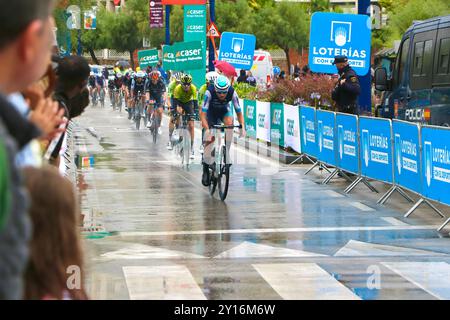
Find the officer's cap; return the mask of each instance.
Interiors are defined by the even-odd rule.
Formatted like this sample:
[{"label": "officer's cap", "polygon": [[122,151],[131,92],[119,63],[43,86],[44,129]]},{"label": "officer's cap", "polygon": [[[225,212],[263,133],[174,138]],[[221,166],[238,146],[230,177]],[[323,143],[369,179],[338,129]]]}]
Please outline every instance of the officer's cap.
[{"label": "officer's cap", "polygon": [[334,65],[338,63],[341,63],[349,61],[347,60],[349,59],[345,56],[343,55],[339,55],[334,57],[334,60],[332,64]]}]

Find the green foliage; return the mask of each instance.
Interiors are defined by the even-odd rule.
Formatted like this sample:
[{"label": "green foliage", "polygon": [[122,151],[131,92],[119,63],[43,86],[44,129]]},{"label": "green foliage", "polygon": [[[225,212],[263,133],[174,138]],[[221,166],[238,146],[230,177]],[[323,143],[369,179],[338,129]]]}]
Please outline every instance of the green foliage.
[{"label": "green foliage", "polygon": [[251,86],[247,83],[242,83],[244,82],[240,83],[233,84],[233,87],[237,93],[240,99],[254,99],[257,92],[258,91],[256,87],[252,86]]},{"label": "green foliage", "polygon": [[234,1],[223,1],[217,2],[216,9],[216,24],[220,31],[236,32],[241,33],[252,33],[252,23],[255,14],[252,10],[247,3],[247,0],[238,0]]}]

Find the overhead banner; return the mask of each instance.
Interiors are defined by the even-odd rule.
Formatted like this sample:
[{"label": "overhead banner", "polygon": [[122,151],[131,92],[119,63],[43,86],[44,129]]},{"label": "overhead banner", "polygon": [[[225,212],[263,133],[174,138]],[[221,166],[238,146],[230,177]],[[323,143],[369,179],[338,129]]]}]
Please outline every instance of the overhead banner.
[{"label": "overhead banner", "polygon": [[257,135],[256,128],[257,128],[256,117],[257,110],[256,109],[256,101],[252,100],[244,100],[244,112],[245,125],[248,138],[249,137],[256,138],[256,133]]},{"label": "overhead banner", "polygon": [[159,61],[158,50],[156,49],[149,49],[151,50],[146,50],[138,51],[138,59],[141,70],[145,70],[148,66],[152,66],[152,67],[157,65]]},{"label": "overhead banner", "polygon": [[185,42],[177,43],[171,46],[163,45],[163,65],[165,69],[170,70],[177,70],[182,71],[198,69],[202,68],[203,62],[203,51],[202,45],[200,41],[193,41],[189,42]]},{"label": "overhead banner", "polygon": [[417,193],[422,193],[421,186],[420,163],[420,137],[419,139],[420,126],[415,123],[394,120],[392,126],[393,126],[394,144],[394,175],[396,184]]},{"label": "overhead banner", "polygon": [[271,118],[270,135],[270,139],[271,143],[279,146],[284,147],[284,107],[283,103],[271,103],[270,108],[271,106]]},{"label": "overhead banner", "polygon": [[315,158],[317,158],[318,154],[317,134],[316,119],[316,111],[314,107],[301,106],[300,109],[301,120],[300,127],[302,133],[301,138],[301,146],[302,152]]},{"label": "overhead banner", "polygon": [[329,73],[333,74],[337,72],[336,66],[332,64],[335,56],[342,55],[347,56],[349,63],[358,75],[363,76],[368,73],[370,66],[371,38],[371,29],[370,16],[364,15],[315,12],[311,18],[309,53],[309,63],[310,67],[313,72]]},{"label": "overhead banner", "polygon": [[263,102],[257,101],[257,139],[268,142],[270,142],[271,131],[270,127],[271,125],[270,118],[271,110],[270,106],[270,102]]},{"label": "overhead banner", "polygon": [[316,110],[317,127],[318,155],[318,159],[322,162],[329,165],[336,166],[335,133],[335,113],[333,112],[321,110]]},{"label": "overhead banner", "polygon": [[206,5],[184,5],[184,42],[195,41],[200,41],[202,45],[203,51],[202,61],[202,65],[196,70],[191,71],[194,83],[198,88],[204,84],[205,79],[206,57],[206,46],[207,12]]},{"label": "overhead banner", "polygon": [[161,0],[149,0],[149,16],[150,28],[162,28],[164,25],[163,12],[163,8]]},{"label": "overhead banner", "polygon": [[378,118],[360,117],[359,126],[361,141],[361,172],[362,176],[389,183],[393,183],[392,141],[391,124],[391,120]]},{"label": "overhead banner", "polygon": [[256,42],[256,38],[254,35],[228,32],[223,32],[221,36],[219,54],[219,60],[226,61],[235,67],[239,69],[250,70],[253,64],[253,60]]},{"label": "overhead banner", "polygon": [[337,113],[336,116],[337,140],[337,166],[347,172],[359,174],[359,154],[358,131],[358,117],[355,115],[341,113]]},{"label": "overhead banner", "polygon": [[301,148],[300,129],[300,111],[298,106],[295,106],[284,104],[284,147],[291,147],[295,151],[300,153],[302,152]]},{"label": "overhead banner", "polygon": [[421,132],[422,150],[422,156],[423,162],[422,169],[423,189],[422,193],[425,197],[442,203],[450,206],[450,130],[443,127],[435,127],[423,126]]}]

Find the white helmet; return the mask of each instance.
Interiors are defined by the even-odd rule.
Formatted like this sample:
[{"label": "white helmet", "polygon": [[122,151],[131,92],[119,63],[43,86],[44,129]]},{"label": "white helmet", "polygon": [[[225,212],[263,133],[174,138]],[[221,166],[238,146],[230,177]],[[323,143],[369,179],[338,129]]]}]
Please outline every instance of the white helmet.
[{"label": "white helmet", "polygon": [[217,72],[213,71],[206,73],[206,81],[211,84],[213,84],[219,75]]},{"label": "white helmet", "polygon": [[121,72],[118,72],[117,75],[118,78],[121,78],[123,76]]},{"label": "white helmet", "polygon": [[142,71],[140,71],[136,73],[136,78],[144,78],[146,75],[146,73]]}]

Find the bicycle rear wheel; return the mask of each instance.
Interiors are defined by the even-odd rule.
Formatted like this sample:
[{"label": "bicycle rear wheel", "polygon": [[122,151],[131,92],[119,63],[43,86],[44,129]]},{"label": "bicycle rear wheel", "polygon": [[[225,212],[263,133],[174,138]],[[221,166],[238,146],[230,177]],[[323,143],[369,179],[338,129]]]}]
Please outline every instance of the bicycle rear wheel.
[{"label": "bicycle rear wheel", "polygon": [[226,152],[226,146],[222,146],[220,164],[220,169],[218,177],[219,195],[221,200],[223,201],[226,199],[228,191],[229,185],[229,179],[230,169],[228,163],[227,165]]},{"label": "bicycle rear wheel", "polygon": [[209,192],[211,196],[213,196],[216,190],[217,184],[217,179],[216,175],[215,170],[210,168],[210,177]]},{"label": "bicycle rear wheel", "polygon": [[138,130],[140,129],[141,115],[142,107],[139,103],[136,107],[137,109],[135,114],[136,120],[135,118],[136,128]]},{"label": "bicycle rear wheel", "polygon": [[158,133],[157,130],[158,132],[157,124],[157,120],[155,116],[154,115],[153,113],[152,125],[152,129],[153,141],[156,145]]},{"label": "bicycle rear wheel", "polygon": [[191,147],[190,134],[187,128],[184,128],[183,131],[184,131],[183,144],[184,153],[183,155],[184,159],[184,163],[186,166],[187,167],[189,166],[190,158]]}]

